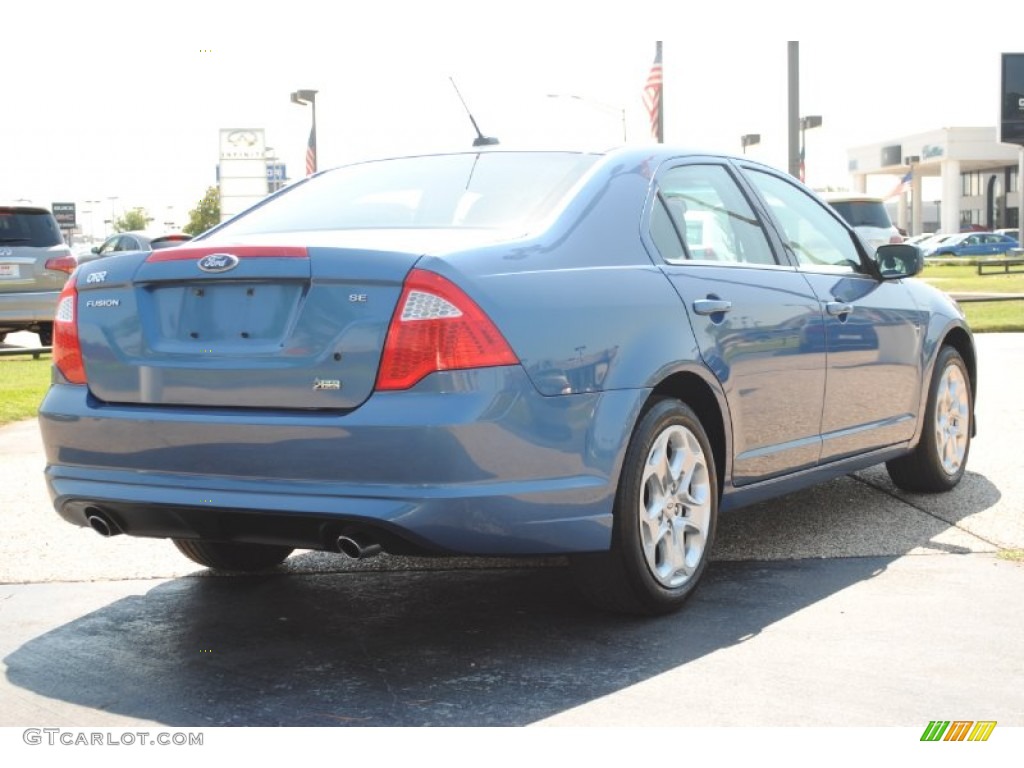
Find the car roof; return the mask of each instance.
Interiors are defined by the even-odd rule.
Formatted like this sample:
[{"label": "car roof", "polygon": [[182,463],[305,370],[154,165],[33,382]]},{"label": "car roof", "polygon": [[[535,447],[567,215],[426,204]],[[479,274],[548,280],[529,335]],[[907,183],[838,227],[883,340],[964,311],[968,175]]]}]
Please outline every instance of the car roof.
[{"label": "car roof", "polygon": [[0,210],[7,212],[31,213],[36,214],[43,213],[52,215],[52,212],[47,208],[40,206],[30,204],[16,203],[8,203],[0,202]]},{"label": "car roof", "polygon": [[825,191],[818,193],[821,198],[828,202],[872,202],[885,203],[884,199],[878,196],[870,195],[862,193],[848,192]]}]

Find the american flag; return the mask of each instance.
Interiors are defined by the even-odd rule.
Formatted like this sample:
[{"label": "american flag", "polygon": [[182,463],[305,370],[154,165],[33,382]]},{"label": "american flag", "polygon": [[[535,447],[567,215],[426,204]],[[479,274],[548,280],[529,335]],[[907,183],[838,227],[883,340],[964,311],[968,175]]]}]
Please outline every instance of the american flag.
[{"label": "american flag", "polygon": [[315,124],[311,129],[308,142],[306,154],[306,172],[307,176],[315,173],[317,169],[316,146]]},{"label": "american flag", "polygon": [[656,55],[643,90],[643,101],[648,113],[650,120],[652,137],[661,144],[664,140],[663,131],[663,116],[662,111],[663,93],[662,44],[659,40],[656,44]]},{"label": "american flag", "polygon": [[891,199],[899,196],[907,189],[911,182],[912,178],[912,171],[908,171],[900,180],[887,197],[886,199]]}]

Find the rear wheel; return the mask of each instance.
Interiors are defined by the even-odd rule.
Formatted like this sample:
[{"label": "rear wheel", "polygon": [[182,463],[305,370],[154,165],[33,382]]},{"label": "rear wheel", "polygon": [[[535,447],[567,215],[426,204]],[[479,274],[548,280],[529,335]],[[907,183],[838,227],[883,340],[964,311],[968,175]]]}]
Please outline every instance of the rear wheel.
[{"label": "rear wheel", "polygon": [[173,539],[174,544],[180,552],[193,561],[201,565],[218,570],[247,572],[266,569],[281,564],[292,552],[293,548],[277,545],[227,542],[215,542],[180,539]]},{"label": "rear wheel", "polygon": [[917,492],[940,492],[950,490],[958,484],[964,473],[971,440],[972,394],[968,372],[964,361],[955,347],[943,346],[937,357],[929,393],[920,441],[912,453],[888,462],[886,468],[893,482],[902,489]]},{"label": "rear wheel", "polygon": [[579,588],[598,607],[624,613],[655,615],[676,611],[694,591],[706,567],[714,537],[718,504],[717,478],[710,443],[698,418],[686,404],[665,398],[649,409],[638,424],[628,448],[616,498],[611,549],[607,552],[573,556],[571,560],[573,574]]}]

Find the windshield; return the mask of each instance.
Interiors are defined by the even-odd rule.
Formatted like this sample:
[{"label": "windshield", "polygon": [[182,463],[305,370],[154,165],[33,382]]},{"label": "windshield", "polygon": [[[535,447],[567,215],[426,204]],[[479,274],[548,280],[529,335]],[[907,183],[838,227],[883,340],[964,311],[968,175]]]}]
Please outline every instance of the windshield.
[{"label": "windshield", "polygon": [[5,208],[0,208],[0,243],[19,246],[50,247],[64,243],[59,227],[51,214],[44,210],[32,210]]},{"label": "windshield", "polygon": [[830,204],[851,226],[863,226],[889,229],[893,225],[882,203],[875,201],[837,201]]},{"label": "windshield", "polygon": [[299,184],[227,224],[218,234],[239,235],[297,231],[393,228],[494,228],[530,231],[557,208],[571,189],[597,160],[597,156],[569,153],[526,152],[522,153],[485,152],[464,154],[415,157],[363,163],[330,171]]}]

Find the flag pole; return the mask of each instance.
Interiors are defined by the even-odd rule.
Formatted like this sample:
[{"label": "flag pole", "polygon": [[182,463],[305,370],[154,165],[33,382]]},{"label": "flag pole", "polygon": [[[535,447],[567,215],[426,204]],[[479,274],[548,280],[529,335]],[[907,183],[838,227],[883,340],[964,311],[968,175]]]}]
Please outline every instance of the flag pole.
[{"label": "flag pole", "polygon": [[662,54],[662,41],[657,41],[655,58],[648,75],[643,91],[643,101],[649,117],[652,137],[659,143],[663,143],[664,139],[663,79]]},{"label": "flag pole", "polygon": [[[657,139],[658,143],[664,143],[664,77],[662,73],[662,80],[659,95],[659,103],[657,127]],[[656,41],[656,60],[661,66],[662,58],[662,41]]]}]

